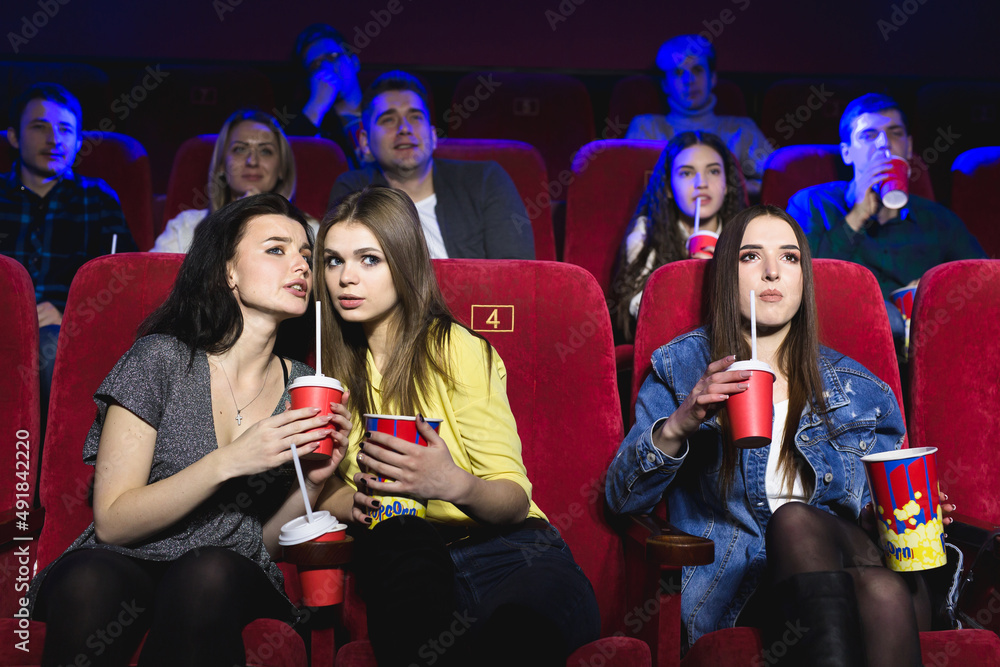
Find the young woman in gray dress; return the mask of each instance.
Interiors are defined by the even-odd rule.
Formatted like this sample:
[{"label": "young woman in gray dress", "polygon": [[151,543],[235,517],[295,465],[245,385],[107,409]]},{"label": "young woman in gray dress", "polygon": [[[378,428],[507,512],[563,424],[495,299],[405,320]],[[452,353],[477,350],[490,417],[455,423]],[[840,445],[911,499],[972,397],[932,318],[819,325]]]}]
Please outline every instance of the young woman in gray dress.
[{"label": "young woman in gray dress", "polygon": [[[280,323],[306,313],[312,282],[310,264],[312,241],[304,215],[279,195],[268,193],[241,199],[212,214],[199,226],[169,298],[140,328],[140,337],[112,370],[94,396],[99,410],[84,447],[84,461],[95,466],[93,523],[59,559],[32,582],[33,616],[47,624],[43,664],[126,665],[148,629],[139,665],[244,665],[242,628],[257,617],[292,619],[293,607],[283,594],[282,575],[272,560],[281,524],[305,512],[290,464],[292,443],[305,455],[317,447],[312,429],[332,434],[337,446],[332,459],[322,463],[304,462],[308,491],[313,502],[343,457],[352,425],[348,411],[338,403],[332,416],[317,416],[318,409],[286,410],[288,382],[312,369],[276,356],[273,351]],[[105,641],[112,626],[121,634]]]}]

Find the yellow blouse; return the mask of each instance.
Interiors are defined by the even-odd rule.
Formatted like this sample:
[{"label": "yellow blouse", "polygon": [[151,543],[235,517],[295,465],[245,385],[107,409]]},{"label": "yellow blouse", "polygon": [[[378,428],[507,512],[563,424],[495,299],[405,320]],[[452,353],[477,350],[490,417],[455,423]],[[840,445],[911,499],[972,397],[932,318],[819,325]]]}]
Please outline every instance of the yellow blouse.
[{"label": "yellow blouse", "polygon": [[[451,372],[459,384],[450,384],[442,376],[432,376],[431,396],[417,396],[424,418],[443,419],[438,433],[447,444],[456,465],[485,480],[509,479],[523,488],[530,502],[528,517],[546,518],[531,499],[532,485],[528,479],[521,455],[521,444],[506,392],[506,370],[503,362],[494,349],[492,368],[486,369],[486,348],[484,342],[459,325],[453,325],[450,337]],[[363,418],[355,416],[348,452],[338,469],[338,474],[355,489],[354,475],[361,471],[356,460],[364,430]],[[477,525],[475,521],[451,503],[439,500],[429,500],[426,518],[431,521],[453,524]],[[382,413],[380,390],[382,378],[369,351],[367,362],[374,403],[370,408],[373,414]]]}]

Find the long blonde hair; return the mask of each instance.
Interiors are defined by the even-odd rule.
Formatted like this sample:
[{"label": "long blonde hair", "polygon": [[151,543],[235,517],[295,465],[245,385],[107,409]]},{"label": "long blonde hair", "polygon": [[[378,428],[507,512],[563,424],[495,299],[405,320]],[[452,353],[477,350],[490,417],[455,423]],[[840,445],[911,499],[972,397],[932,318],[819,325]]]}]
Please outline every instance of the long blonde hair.
[{"label": "long blonde hair", "polygon": [[217,136],[210,162],[208,174],[208,189],[210,212],[218,210],[233,200],[232,192],[226,180],[225,165],[228,147],[232,131],[242,122],[256,122],[268,127],[274,135],[278,146],[279,168],[277,181],[271,192],[277,193],[289,200],[293,199],[296,187],[296,170],[294,156],[287,138],[275,118],[264,112],[252,109],[241,109],[232,114],[224,123]]},{"label": "long blonde hair", "polygon": [[[325,278],[326,253],[325,243],[328,232],[334,225],[350,223],[364,226],[374,235],[384,253],[398,298],[389,326],[390,353],[380,389],[382,410],[405,415],[414,415],[424,407],[419,404],[419,395],[427,396],[433,374],[442,375],[449,383],[458,384],[450,369],[448,350],[452,326],[457,324],[440,291],[414,204],[403,191],[379,186],[369,186],[346,197],[328,211],[321,224],[314,255],[315,288],[321,305],[323,322],[323,372],[340,380],[350,391],[349,407],[356,415],[370,412],[374,402],[367,371],[368,343],[361,324],[344,321],[333,306]],[[492,361],[492,348],[486,343],[490,365]]]}]

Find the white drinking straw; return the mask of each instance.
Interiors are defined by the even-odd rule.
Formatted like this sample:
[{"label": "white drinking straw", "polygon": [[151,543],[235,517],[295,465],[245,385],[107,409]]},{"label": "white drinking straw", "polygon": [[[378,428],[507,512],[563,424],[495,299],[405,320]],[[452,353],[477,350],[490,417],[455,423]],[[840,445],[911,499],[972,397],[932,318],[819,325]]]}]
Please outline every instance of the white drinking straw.
[{"label": "white drinking straw", "polygon": [[116,251],[118,235],[117,234],[113,234],[112,244],[111,249],[111,253],[112,255],[116,254]]},{"label": "white drinking straw", "polygon": [[307,520],[310,524],[313,520],[313,513],[306,489],[304,478],[296,447],[293,443],[291,447],[293,454],[293,463],[298,479],[301,492],[303,497],[306,511]]},{"label": "white drinking straw", "polygon": [[751,333],[751,359],[755,361],[757,360],[757,335],[756,328],[755,305],[755,290],[750,290],[750,311]]},{"label": "white drinking straw", "polygon": [[[694,226],[694,234],[698,234],[700,225],[701,207],[701,198],[699,193],[696,199],[695,203]],[[701,183],[701,177],[698,173],[695,178],[695,188],[697,189]]]},{"label": "white drinking straw", "polygon": [[315,333],[316,357],[316,376],[323,376],[322,370],[321,321],[321,301],[315,301],[315,311],[316,329]]}]

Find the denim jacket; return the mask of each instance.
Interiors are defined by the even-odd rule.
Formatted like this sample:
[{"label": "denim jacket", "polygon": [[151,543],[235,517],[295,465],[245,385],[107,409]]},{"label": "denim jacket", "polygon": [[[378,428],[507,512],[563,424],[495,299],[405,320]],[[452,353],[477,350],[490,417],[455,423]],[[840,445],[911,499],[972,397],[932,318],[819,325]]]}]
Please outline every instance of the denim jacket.
[{"label": "denim jacket", "polygon": [[[652,432],[678,408],[710,364],[709,338],[702,328],[678,337],[652,354],[653,371],[641,387],[636,407],[636,422],[619,449],[607,475],[606,495],[611,509],[619,513],[650,513],[661,498],[667,498],[672,524],[689,533],[715,541],[715,561],[710,565],[682,568],[682,617],[689,646],[703,634],[732,626],[756,588],[766,566],[764,533],[771,514],[764,484],[769,448],[741,450],[739,465],[729,500],[721,503],[718,495],[722,448],[721,427],[716,417],[704,422],[675,458],[665,455],[652,444]],[[827,413],[825,421],[808,406],[800,419],[795,436],[796,445],[815,475],[815,489],[808,503],[854,521],[870,498],[861,456],[902,447],[905,426],[894,395],[888,386],[855,361],[828,348],[821,348],[819,361]]]}]

